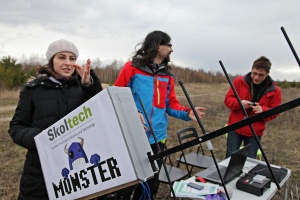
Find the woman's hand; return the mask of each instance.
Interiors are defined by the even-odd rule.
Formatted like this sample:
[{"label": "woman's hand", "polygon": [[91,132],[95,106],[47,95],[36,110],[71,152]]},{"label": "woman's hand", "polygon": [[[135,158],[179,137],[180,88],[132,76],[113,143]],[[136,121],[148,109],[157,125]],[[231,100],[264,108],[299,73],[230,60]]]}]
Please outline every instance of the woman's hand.
[{"label": "woman's hand", "polygon": [[89,85],[91,84],[90,67],[91,62],[90,59],[88,59],[84,67],[82,67],[76,64],[73,65],[80,76],[81,77],[81,81],[83,85]]},{"label": "woman's hand", "polygon": [[[204,116],[205,114],[204,110],[205,112],[205,108],[203,107],[195,107],[195,109],[197,113],[201,120]],[[197,122],[197,120],[194,114],[193,110],[189,110],[191,111],[188,113],[189,118]]]}]

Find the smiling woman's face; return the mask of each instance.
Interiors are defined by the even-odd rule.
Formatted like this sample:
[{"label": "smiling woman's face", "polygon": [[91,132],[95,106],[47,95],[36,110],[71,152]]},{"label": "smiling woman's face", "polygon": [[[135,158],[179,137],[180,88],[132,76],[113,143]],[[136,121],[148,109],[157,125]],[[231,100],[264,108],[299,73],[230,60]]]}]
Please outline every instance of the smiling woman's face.
[{"label": "smiling woman's face", "polygon": [[73,53],[67,52],[60,52],[56,54],[53,59],[53,67],[55,72],[60,75],[65,76],[67,77],[72,75],[74,73],[75,69],[72,65],[76,63],[76,57]]}]

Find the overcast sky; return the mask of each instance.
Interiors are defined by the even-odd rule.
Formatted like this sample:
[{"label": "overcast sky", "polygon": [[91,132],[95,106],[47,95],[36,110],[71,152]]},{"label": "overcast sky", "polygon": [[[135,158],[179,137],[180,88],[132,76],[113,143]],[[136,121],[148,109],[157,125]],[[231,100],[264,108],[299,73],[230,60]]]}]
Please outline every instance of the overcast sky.
[{"label": "overcast sky", "polygon": [[300,68],[280,28],[284,27],[299,57],[300,51],[300,0],[294,0],[212,0],[208,1],[200,0],[88,0],[81,1],[69,0],[0,0],[0,58],[8,55],[20,60],[24,56],[29,59],[34,54],[44,59],[47,46],[55,40],[63,38],[74,42],[80,51],[79,60],[100,58],[103,63],[114,59],[126,61],[131,57],[136,45],[143,40],[148,33],[154,30],[160,30],[166,32],[171,36],[174,51],[170,58],[175,65],[208,71],[222,71],[218,61],[222,61],[228,73],[233,74],[243,74],[250,71],[253,61],[264,54],[272,61],[271,76],[274,80],[281,80],[300,81]]}]

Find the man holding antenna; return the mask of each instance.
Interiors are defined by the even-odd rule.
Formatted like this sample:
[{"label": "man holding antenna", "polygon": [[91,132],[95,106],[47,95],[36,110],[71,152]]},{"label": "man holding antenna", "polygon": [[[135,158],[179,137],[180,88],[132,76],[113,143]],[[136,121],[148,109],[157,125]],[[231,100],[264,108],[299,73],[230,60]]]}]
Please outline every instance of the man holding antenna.
[{"label": "man holding antenna", "polygon": [[[237,92],[243,106],[249,117],[275,107],[281,104],[281,92],[279,88],[269,75],[271,64],[270,60],[264,56],[262,56],[254,61],[251,72],[250,72],[244,76],[240,76],[235,79],[233,83],[234,87]],[[244,127],[228,133],[227,142],[226,158],[231,156],[232,153],[240,148],[242,141],[244,141],[244,147],[252,142],[252,148],[249,157],[255,158],[258,150],[258,146],[250,126],[244,126]],[[224,102],[231,112],[229,117],[228,124],[232,124],[245,118],[243,110],[240,106],[237,98],[234,93],[231,87],[226,94]],[[276,118],[279,115],[275,115],[252,124],[252,125],[260,141],[266,126],[266,122]]]}]

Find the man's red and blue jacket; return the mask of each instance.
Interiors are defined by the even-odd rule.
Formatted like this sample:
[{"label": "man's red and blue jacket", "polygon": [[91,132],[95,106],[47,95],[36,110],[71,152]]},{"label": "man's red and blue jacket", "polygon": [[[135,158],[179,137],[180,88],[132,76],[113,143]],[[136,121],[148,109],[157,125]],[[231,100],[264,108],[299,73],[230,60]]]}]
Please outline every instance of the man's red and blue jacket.
[{"label": "man's red and blue jacket", "polygon": [[[168,120],[166,113],[170,116],[184,120],[189,121],[188,113],[190,109],[187,107],[180,105],[179,101],[177,100],[174,88],[174,76],[164,67],[161,68],[163,69],[153,70],[150,67],[152,66],[140,66],[135,59],[126,63],[122,69],[114,85],[117,86],[130,87],[138,110],[142,112],[146,121],[145,115],[147,114],[153,130],[156,137],[157,141],[160,141],[167,138],[167,134]],[[147,129],[146,133],[150,144],[156,143],[150,130],[149,124],[146,122]],[[141,105],[139,99],[141,99],[145,109],[146,113],[144,113]]]}]

